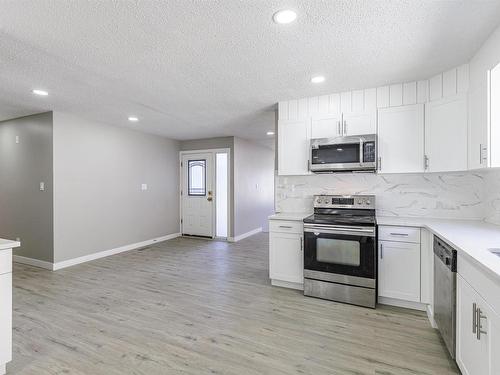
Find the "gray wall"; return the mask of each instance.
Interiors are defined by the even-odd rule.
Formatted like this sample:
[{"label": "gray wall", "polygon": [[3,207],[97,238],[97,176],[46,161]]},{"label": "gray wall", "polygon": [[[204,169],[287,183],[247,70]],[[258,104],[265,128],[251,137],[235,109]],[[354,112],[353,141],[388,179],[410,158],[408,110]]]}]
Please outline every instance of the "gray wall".
[{"label": "gray wall", "polygon": [[239,138],[234,138],[234,184],[235,198],[234,202],[235,230],[235,236],[243,234],[257,228],[262,227],[264,231],[268,231],[268,216],[274,212],[274,151],[269,148],[261,146],[255,143]]},{"label": "gray wall", "polygon": [[[27,257],[49,262],[53,262],[53,206],[52,131],[52,113],[48,112],[16,119],[0,122],[0,237],[12,239],[20,238],[22,243],[21,247],[15,250],[15,255]],[[45,182],[45,190],[40,192],[40,182]],[[19,143],[16,143],[16,136],[19,136]]]},{"label": "gray wall", "polygon": [[[54,112],[54,119],[54,230],[55,262],[66,260],[170,234],[179,232],[179,142],[131,130],[87,121],[64,113]],[[148,191],[141,191],[141,183],[148,183]]]},{"label": "gray wall", "polygon": [[220,137],[181,141],[180,144],[180,150],[185,151],[200,150],[219,149],[230,148],[230,179],[229,183],[231,192],[229,197],[230,201],[230,227],[228,233],[228,237],[234,237],[234,225],[235,221],[234,214],[234,161],[234,136],[229,136],[227,137]]}]

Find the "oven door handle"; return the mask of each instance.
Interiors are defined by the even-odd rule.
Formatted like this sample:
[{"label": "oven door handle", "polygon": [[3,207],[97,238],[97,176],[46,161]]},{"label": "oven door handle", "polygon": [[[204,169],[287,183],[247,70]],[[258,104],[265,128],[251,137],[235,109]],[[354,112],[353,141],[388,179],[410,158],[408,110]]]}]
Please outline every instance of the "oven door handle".
[{"label": "oven door handle", "polygon": [[304,232],[310,233],[314,233],[315,235],[322,234],[342,234],[359,236],[360,235],[372,237],[375,237],[375,231],[373,228],[351,227],[342,227],[338,226],[334,227],[325,227],[311,226],[311,227],[304,225]]}]

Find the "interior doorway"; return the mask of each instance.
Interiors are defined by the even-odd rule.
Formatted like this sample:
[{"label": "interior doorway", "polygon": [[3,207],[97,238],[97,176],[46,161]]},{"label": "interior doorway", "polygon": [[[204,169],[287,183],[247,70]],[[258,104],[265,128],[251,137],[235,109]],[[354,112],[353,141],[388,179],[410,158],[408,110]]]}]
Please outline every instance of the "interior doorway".
[{"label": "interior doorway", "polygon": [[182,235],[210,238],[220,238],[225,239],[229,236],[230,218],[229,212],[230,200],[230,149],[215,149],[208,150],[180,151],[181,167],[180,205],[181,211],[181,231]]}]

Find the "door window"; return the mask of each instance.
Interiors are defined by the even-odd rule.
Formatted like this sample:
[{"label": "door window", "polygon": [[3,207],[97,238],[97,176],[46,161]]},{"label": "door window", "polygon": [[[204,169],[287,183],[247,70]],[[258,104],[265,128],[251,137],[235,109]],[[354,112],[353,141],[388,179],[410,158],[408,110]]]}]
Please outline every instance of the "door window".
[{"label": "door window", "polygon": [[188,196],[206,196],[206,160],[188,160]]},{"label": "door window", "polygon": [[335,145],[321,146],[317,149],[312,149],[312,163],[315,164],[345,163],[360,163],[360,143],[354,143],[352,144],[341,144]]},{"label": "door window", "polygon": [[317,238],[316,259],[318,262],[354,266],[360,266],[361,259],[360,258],[360,244],[358,241],[322,238]]}]

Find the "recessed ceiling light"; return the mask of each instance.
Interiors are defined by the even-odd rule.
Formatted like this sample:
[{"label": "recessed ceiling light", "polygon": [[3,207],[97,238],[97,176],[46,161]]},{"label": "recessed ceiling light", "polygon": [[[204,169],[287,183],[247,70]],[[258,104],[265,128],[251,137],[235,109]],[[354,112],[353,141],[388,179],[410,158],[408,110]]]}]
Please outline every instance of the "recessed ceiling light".
[{"label": "recessed ceiling light", "polygon": [[38,89],[34,89],[33,88],[32,93],[40,96],[47,96],[48,94],[48,92],[44,90]]},{"label": "recessed ceiling light", "polygon": [[287,24],[292,22],[297,18],[297,14],[294,10],[284,9],[286,10],[281,10],[277,12],[273,15],[273,19],[275,23],[282,24]]},{"label": "recessed ceiling light", "polygon": [[137,122],[139,119],[137,117],[133,116],[129,116],[128,119],[129,121],[133,122]]},{"label": "recessed ceiling light", "polygon": [[268,131],[266,134],[270,136],[274,135],[276,133],[273,131]]},{"label": "recessed ceiling light", "polygon": [[311,78],[311,82],[314,83],[321,83],[325,81],[325,77],[323,76],[315,76]]}]

